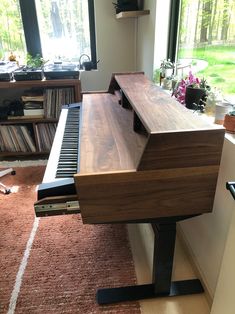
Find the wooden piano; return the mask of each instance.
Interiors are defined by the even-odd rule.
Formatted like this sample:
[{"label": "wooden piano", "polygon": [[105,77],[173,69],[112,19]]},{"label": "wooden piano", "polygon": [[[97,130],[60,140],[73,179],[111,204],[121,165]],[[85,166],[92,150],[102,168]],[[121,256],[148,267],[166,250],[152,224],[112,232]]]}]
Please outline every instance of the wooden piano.
[{"label": "wooden piano", "polygon": [[[63,108],[43,181],[38,190],[38,200],[35,204],[36,216],[76,213],[81,213],[83,224],[118,223],[138,223],[147,222],[152,224],[155,236],[153,283],[146,285],[98,290],[97,297],[99,304],[163,296],[171,296],[203,292],[203,288],[199,279],[171,282],[176,228],[176,222],[212,211],[224,137],[224,128],[209,124],[197,114],[187,109],[146,78],[143,73],[120,73],[113,75],[107,92],[83,94],[83,103]],[[69,128],[65,137],[66,126]],[[74,121],[70,122],[71,116]]]}]

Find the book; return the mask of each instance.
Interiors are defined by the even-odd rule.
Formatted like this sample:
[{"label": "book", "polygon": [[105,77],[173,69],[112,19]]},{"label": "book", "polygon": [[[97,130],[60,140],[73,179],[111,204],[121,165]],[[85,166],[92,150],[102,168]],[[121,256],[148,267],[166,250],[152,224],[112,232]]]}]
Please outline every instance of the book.
[{"label": "book", "polygon": [[26,142],[28,147],[28,151],[34,152],[36,151],[36,147],[34,143],[33,139],[27,127],[22,125],[21,124],[20,128],[23,135],[23,137]]},{"label": "book", "polygon": [[34,101],[43,102],[44,100],[44,95],[31,95],[33,96],[27,95],[22,95],[22,96],[21,98],[23,102]]},{"label": "book", "polygon": [[44,109],[24,109],[24,116],[34,116],[32,117],[38,116],[42,116],[43,118],[44,114]]},{"label": "book", "polygon": [[24,104],[24,109],[42,109],[43,107],[43,102],[34,102],[30,101],[25,103]]},{"label": "book", "polygon": [[56,131],[56,127],[57,127],[56,123],[37,123],[35,126],[36,134],[39,150],[40,151],[50,151],[53,141]]}]

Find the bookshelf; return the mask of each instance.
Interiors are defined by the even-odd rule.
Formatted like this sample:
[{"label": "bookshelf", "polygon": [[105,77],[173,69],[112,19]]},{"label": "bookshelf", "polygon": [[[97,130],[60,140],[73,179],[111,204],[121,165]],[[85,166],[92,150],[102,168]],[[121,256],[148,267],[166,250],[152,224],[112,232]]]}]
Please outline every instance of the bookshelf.
[{"label": "bookshelf", "polygon": [[[5,88],[9,94],[12,89],[20,90],[21,98],[24,103],[29,107],[27,116],[9,116],[7,120],[0,121],[0,158],[7,157],[20,157],[48,155],[53,141],[60,112],[61,105],[67,103],[80,102],[82,97],[81,94],[81,84],[79,79],[59,79],[57,80],[28,81],[6,82],[0,82],[0,91]],[[36,107],[40,115],[30,115],[30,106],[29,102],[34,103],[41,103],[43,108],[42,112]],[[36,89],[41,89],[43,94],[37,98],[31,98],[26,94],[31,90],[35,90]]]}]

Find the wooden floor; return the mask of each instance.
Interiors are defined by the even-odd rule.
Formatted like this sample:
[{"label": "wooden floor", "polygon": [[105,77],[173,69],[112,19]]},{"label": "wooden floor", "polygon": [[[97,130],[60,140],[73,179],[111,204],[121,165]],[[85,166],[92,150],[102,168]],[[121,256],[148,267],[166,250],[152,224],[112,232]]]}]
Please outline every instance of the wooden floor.
[{"label": "wooden floor", "polygon": [[[205,294],[199,294],[197,295],[193,295],[176,297],[162,298],[140,301],[141,309],[142,314],[210,314],[210,309],[206,299]],[[151,252],[153,248],[152,246],[153,242],[149,233],[145,233],[145,237],[149,238],[148,245],[150,246],[147,248],[143,245],[141,233],[137,225],[128,225],[129,236],[131,244],[135,266],[138,284],[151,283],[151,273],[152,271],[149,267],[148,259],[146,256],[146,250]],[[180,280],[196,278],[195,274],[184,250],[178,239],[177,238],[176,243],[173,271],[173,280]],[[149,262],[151,260],[150,256]]]}]

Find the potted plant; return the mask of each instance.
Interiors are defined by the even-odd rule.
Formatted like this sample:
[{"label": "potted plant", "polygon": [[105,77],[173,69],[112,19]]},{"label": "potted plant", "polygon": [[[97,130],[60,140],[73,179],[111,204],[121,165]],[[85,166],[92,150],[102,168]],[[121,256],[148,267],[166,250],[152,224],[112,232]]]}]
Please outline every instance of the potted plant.
[{"label": "potted plant", "polygon": [[46,63],[44,59],[42,58],[40,54],[33,56],[29,54],[27,54],[26,59],[26,65],[22,67],[21,67],[15,71],[14,72],[14,78],[16,81],[29,80],[41,80],[43,77],[43,72],[42,72],[44,64]]},{"label": "potted plant", "polygon": [[231,111],[225,115],[223,126],[225,127],[227,132],[231,133],[235,133],[235,107],[234,110]]},{"label": "potted plant", "polygon": [[45,61],[40,54],[36,54],[33,58],[33,56],[29,54],[27,54],[26,59],[26,64],[29,69],[34,70],[41,70],[43,66],[45,63]]},{"label": "potted plant", "polygon": [[200,79],[192,74],[191,70],[188,76],[184,79],[181,80],[176,86],[175,90],[173,91],[173,95],[176,97],[179,102],[183,104],[189,109],[198,110],[198,109],[203,112],[206,101],[207,96],[210,89],[210,87],[207,83],[205,79]]},{"label": "potted plant", "polygon": [[113,3],[114,6],[116,10],[116,14],[121,13],[119,12],[130,11],[134,11],[138,10],[138,5],[137,0],[117,0],[117,3]]},{"label": "potted plant", "polygon": [[170,61],[170,59],[167,60],[165,59],[161,61],[160,69],[161,77],[164,78],[171,78],[173,74],[174,67],[174,63]]}]

